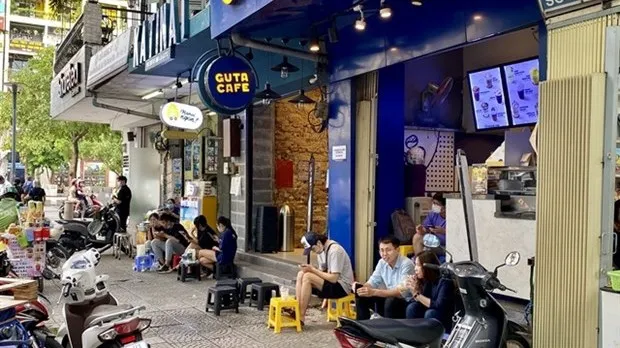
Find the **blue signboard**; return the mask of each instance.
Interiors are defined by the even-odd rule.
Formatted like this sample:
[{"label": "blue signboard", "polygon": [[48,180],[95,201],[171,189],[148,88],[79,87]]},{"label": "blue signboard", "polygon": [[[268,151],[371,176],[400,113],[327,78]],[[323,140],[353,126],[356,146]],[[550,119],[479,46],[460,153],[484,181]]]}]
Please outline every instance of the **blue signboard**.
[{"label": "blue signboard", "polygon": [[252,102],[254,97],[256,86],[256,77],[253,68],[248,62],[241,58],[236,56],[223,56],[212,59],[206,60],[198,70],[198,77],[199,95],[203,103],[220,113],[229,114],[236,114],[246,109]]},{"label": "blue signboard", "polygon": [[580,4],[584,1],[582,0],[539,0],[540,5],[544,13],[546,14],[565,8]]}]

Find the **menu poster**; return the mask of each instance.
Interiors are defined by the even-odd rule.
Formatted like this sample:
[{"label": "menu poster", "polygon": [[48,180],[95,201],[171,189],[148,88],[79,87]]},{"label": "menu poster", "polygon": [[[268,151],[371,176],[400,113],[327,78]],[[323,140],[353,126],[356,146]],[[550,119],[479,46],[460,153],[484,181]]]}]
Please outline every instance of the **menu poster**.
[{"label": "menu poster", "polygon": [[530,60],[506,65],[503,68],[507,81],[508,95],[512,113],[512,122],[515,126],[519,125],[532,124],[538,122],[539,66],[538,58]]},{"label": "menu poster", "polygon": [[475,72],[469,73],[469,81],[475,120],[477,129],[482,130],[509,126],[506,104],[500,68],[498,67]]}]

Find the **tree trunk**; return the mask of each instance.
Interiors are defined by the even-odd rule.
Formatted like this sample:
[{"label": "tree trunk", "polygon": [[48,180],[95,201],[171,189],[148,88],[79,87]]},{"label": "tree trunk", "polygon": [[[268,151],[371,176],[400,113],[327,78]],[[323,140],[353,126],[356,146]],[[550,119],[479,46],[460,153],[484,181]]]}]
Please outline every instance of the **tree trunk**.
[{"label": "tree trunk", "polygon": [[79,139],[77,140],[73,140],[72,145],[72,162],[71,164],[72,172],[75,178],[79,177],[78,174],[79,153]]}]

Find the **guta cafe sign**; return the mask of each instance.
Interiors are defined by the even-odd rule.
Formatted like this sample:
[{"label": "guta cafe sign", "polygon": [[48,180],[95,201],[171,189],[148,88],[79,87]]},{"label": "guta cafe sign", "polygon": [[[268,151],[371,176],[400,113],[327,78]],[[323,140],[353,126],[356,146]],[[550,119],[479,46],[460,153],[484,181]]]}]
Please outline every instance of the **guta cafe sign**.
[{"label": "guta cafe sign", "polygon": [[203,123],[203,118],[202,111],[198,108],[194,106],[186,104],[174,102],[170,102],[163,105],[160,111],[160,120],[169,126],[182,129],[195,130],[201,127]]},{"label": "guta cafe sign", "polygon": [[256,86],[256,79],[254,71],[251,65],[246,60],[236,56],[220,56],[211,61],[206,61],[198,70],[198,89],[199,95],[204,104],[217,112],[229,115],[239,113],[249,106],[253,102]]},{"label": "guta cafe sign", "polygon": [[189,38],[189,0],[169,0],[161,5],[158,11],[142,22],[140,26],[134,29],[133,44],[132,52],[133,56],[132,64],[134,68],[146,63],[145,70],[148,70],[173,59],[174,57],[174,46],[184,40]]}]

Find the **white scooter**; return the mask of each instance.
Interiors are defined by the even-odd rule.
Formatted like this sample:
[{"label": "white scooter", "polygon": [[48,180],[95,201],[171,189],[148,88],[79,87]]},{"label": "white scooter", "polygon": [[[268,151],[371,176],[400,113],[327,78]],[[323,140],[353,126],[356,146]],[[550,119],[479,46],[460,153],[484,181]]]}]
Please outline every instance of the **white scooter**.
[{"label": "white scooter", "polygon": [[109,293],[106,283],[108,275],[96,275],[95,268],[99,263],[101,256],[95,248],[75,253],[63,264],[61,280],[63,286],[61,296],[58,301],[65,299],[63,311],[64,324],[59,329],[56,340],[66,348],[147,348],[151,346],[142,340],[142,332],[150,326],[152,320],[138,317],[137,313],[146,307],[134,307],[130,305],[119,305],[116,299]]}]

